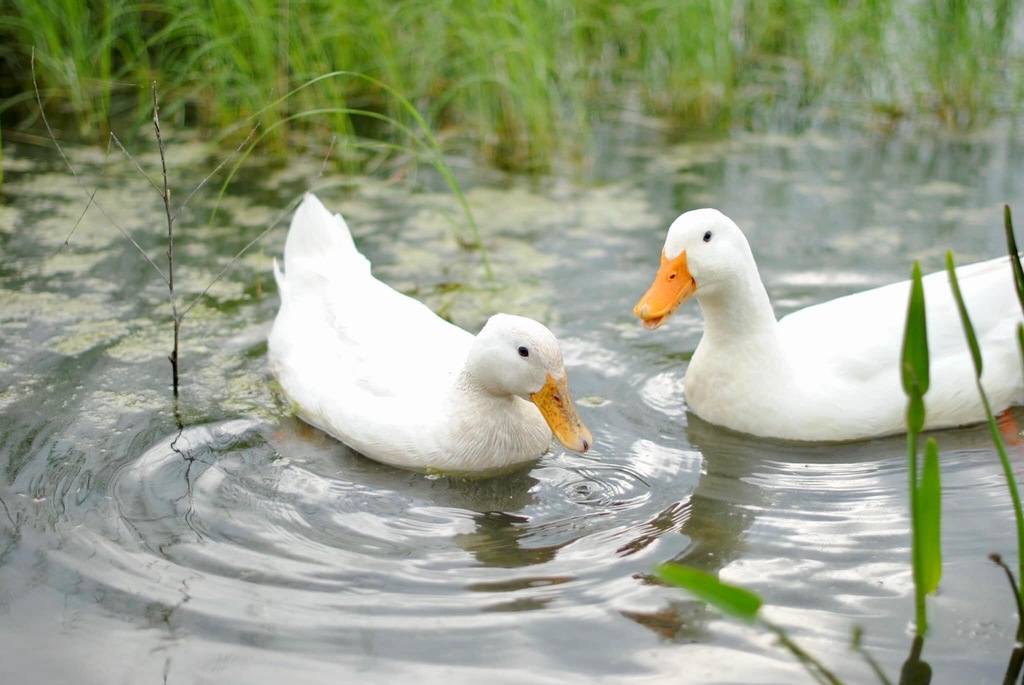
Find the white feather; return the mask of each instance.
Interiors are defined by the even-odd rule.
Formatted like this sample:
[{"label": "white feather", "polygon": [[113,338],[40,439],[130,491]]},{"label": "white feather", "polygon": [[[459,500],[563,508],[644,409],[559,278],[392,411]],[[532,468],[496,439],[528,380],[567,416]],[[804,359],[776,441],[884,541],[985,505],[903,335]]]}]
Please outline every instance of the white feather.
[{"label": "white feather", "polygon": [[[520,317],[496,314],[477,337],[439,318],[425,305],[396,291],[372,277],[369,261],[357,250],[342,216],[328,212],[316,197],[308,193],[296,212],[286,240],[283,271],[275,261],[274,272],[283,300],[268,341],[269,366],[300,417],[370,458],[400,467],[455,472],[476,472],[502,469],[537,457],[550,446],[551,432],[536,406],[523,398],[540,389],[547,373],[565,375],[561,354],[554,336],[542,324]],[[504,386],[493,388],[466,364],[476,348],[483,372],[501,374]],[[521,359],[516,352],[522,343],[536,350],[530,359]]]},{"label": "white feather", "polygon": [[[681,215],[669,230],[664,249],[668,259],[687,251],[687,264],[696,284],[695,294],[705,318],[705,330],[687,370],[684,383],[687,406],[702,419],[749,434],[793,440],[822,441],[855,440],[905,431],[906,398],[901,385],[901,348],[909,295],[909,280],[862,292],[803,309],[776,320],[746,239],[736,224],[715,210],[698,210]],[[984,361],[983,383],[994,410],[999,411],[1024,400],[1021,359],[1016,347],[1015,330],[1022,318],[1007,257],[957,268],[958,279],[979,340]],[[925,397],[928,428],[952,427],[984,420],[970,355],[945,271],[923,278],[927,315],[931,386]]]}]

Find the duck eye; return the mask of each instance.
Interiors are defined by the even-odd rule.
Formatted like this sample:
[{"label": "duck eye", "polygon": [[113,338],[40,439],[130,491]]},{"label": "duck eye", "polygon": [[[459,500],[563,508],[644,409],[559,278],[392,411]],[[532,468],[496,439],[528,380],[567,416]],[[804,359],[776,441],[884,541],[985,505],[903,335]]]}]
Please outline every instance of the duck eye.
[{"label": "duck eye", "polygon": [[520,356],[525,358],[529,356],[529,352],[528,348],[524,346],[520,346],[518,349],[518,352]]},{"label": "duck eye", "polygon": [[712,233],[709,229],[709,231],[706,231],[703,237],[703,241],[706,242],[710,242],[710,241],[712,237]]}]

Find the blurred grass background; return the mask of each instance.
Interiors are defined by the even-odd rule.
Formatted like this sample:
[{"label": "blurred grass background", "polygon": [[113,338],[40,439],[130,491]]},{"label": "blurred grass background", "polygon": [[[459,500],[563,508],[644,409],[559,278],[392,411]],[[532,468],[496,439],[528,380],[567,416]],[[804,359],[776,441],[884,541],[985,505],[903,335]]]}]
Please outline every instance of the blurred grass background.
[{"label": "blurred grass background", "polygon": [[[260,120],[263,154],[282,157],[308,147],[325,146],[331,138],[389,141],[397,129],[356,111],[372,112],[413,127],[409,112],[389,88],[413,104],[448,151],[508,170],[545,171],[556,160],[588,155],[597,126],[624,118],[653,117],[682,136],[723,134],[736,128],[791,131],[838,119],[887,126],[904,123],[970,129],[1000,116],[1018,114],[1024,92],[1021,0],[636,0],[510,0],[502,3],[443,0],[345,0],[341,2],[282,0],[162,1],[5,0],[0,11],[0,116],[6,139],[39,125],[30,67],[33,49],[42,103],[64,137],[106,144],[110,129],[143,131],[150,117],[150,82],[158,83],[162,120],[224,144],[235,144]],[[339,74],[287,95],[315,78],[338,70],[368,75],[368,80]]]}]

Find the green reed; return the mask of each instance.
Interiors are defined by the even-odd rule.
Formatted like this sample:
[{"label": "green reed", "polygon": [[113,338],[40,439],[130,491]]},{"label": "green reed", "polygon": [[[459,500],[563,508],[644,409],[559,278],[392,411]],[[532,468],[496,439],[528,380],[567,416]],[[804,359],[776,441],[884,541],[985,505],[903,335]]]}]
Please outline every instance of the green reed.
[{"label": "green reed", "polygon": [[[302,111],[288,116],[275,115],[276,124],[262,127],[263,131],[256,138],[257,143],[274,134],[275,129],[305,119],[329,116],[358,116],[375,121],[389,128],[398,143],[352,143],[354,149],[383,147],[406,155],[433,167],[446,183],[462,210],[466,230],[458,232],[455,237],[462,247],[478,250],[488,280],[493,278],[493,273],[477,222],[467,199],[455,175],[445,160],[441,146],[426,120],[413,104],[399,92],[387,84],[360,73],[348,72],[331,72],[306,82],[254,114],[254,120],[262,120],[266,113],[280,111],[292,100],[300,96],[306,91],[331,82],[367,82],[391,96],[401,119],[372,111],[351,108],[333,107]],[[225,187],[247,156],[248,152],[240,157],[225,181]],[[404,124],[405,119],[412,123]]]},{"label": "green reed", "polygon": [[[1016,578],[997,553],[993,553],[990,558],[1005,571],[1018,609],[1018,625],[1016,635],[1016,645],[1011,654],[1004,682],[1014,684],[1024,668],[1024,614],[1024,593],[1017,582],[1024,577],[1024,513],[1015,474],[1004,441],[981,380],[983,371],[983,359],[973,325],[960,291],[952,253],[947,252],[947,268],[954,297],[957,303],[965,336],[970,347],[977,388],[983,405],[990,434],[1002,467],[1014,514],[1018,562]],[[1004,224],[1010,263],[1012,267],[1018,300],[1024,313],[1024,274],[1014,233],[1010,208],[1004,205]],[[1017,323],[1016,338],[1024,372],[1024,325]]]},{"label": "green reed", "polygon": [[926,413],[924,398],[930,385],[929,356],[926,321],[926,305],[919,263],[915,262],[912,271],[911,287],[901,357],[901,382],[908,399],[906,418],[908,451],[909,506],[911,517],[911,556],[915,593],[915,629],[917,637],[923,637],[928,629],[925,596],[937,590],[942,571],[941,550],[941,491],[937,444],[934,438],[928,438],[925,447],[923,465],[919,466],[918,457],[920,435],[924,429]]},{"label": "green reed", "polygon": [[[24,66],[32,49],[36,51],[41,89],[53,112],[64,111],[63,128],[105,141],[110,119],[144,111],[150,82],[157,81],[164,96],[167,120],[215,136],[302,84],[337,70],[362,73],[404,95],[448,147],[509,169],[544,170],[562,156],[588,153],[594,124],[630,110],[660,116],[685,131],[726,130],[733,126],[793,127],[823,109],[870,116],[879,111],[968,127],[1000,112],[1017,111],[1024,95],[1024,50],[1011,39],[1020,8],[1013,0],[920,0],[907,4],[884,0],[844,1],[776,0],[754,3],[709,0],[622,2],[611,0],[517,0],[499,5],[438,0],[368,0],[288,2],[281,0],[235,0],[200,4],[177,0],[154,4],[117,0],[101,4],[56,0],[11,0],[0,13],[0,52],[14,68],[15,93],[31,91]],[[293,154],[297,144],[334,135],[387,138],[388,133],[352,114],[284,123],[294,112],[329,107],[374,111],[398,119],[405,114],[391,96],[370,82],[336,81],[294,97],[287,108],[264,112],[264,124],[274,128],[265,149],[276,155]],[[0,109],[13,109],[23,122],[34,119],[31,99],[14,94]]]},{"label": "green reed", "polygon": [[676,563],[663,563],[656,568],[655,574],[663,582],[686,590],[702,601],[729,615],[751,623],[755,623],[775,634],[782,646],[789,651],[816,681],[825,685],[842,685],[842,681],[820,661],[800,646],[786,630],[765,618],[760,612],[763,602],[759,595],[745,588],[723,582],[712,574]]},{"label": "green reed", "polygon": [[967,126],[984,117],[989,104],[998,101],[1004,84],[1001,75],[1003,70],[1015,67],[1003,58],[1012,39],[1013,19],[1018,4],[1012,0],[996,0],[986,3],[976,3],[969,0],[927,0],[917,10],[923,16],[920,46],[925,80],[931,87],[928,92],[918,92],[919,105],[934,109],[948,124]]},{"label": "green reed", "polygon": [[[975,371],[975,378],[978,392],[981,398],[991,437],[1003,469],[1015,516],[1018,551],[1018,578],[1024,578],[1024,514],[1014,472],[998,425],[982,383],[983,360],[976,334],[960,290],[952,253],[947,251],[946,264],[951,286],[958,308],[964,332],[970,348],[972,361]],[[1018,324],[1018,343],[1024,351],[1024,327]],[[1007,231],[1012,231],[1007,209]]]}]

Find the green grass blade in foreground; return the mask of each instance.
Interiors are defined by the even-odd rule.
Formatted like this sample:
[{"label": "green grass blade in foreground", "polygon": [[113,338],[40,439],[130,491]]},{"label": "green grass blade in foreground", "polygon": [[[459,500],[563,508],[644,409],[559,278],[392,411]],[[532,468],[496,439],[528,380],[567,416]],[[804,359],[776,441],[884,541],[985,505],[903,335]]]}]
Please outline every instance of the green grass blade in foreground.
[{"label": "green grass blade in foreground", "polygon": [[892,685],[892,682],[885,673],[876,659],[864,648],[862,640],[863,636],[863,629],[858,626],[854,626],[851,649],[860,654],[874,674],[878,681],[884,685]]},{"label": "green grass blade in foreground", "polygon": [[1022,365],[1022,369],[1024,369],[1024,324],[1018,323],[1017,330],[1017,335],[1018,349],[1020,353],[1021,361]]},{"label": "green grass blade in foreground", "polygon": [[756,594],[744,588],[724,583],[714,576],[705,572],[675,563],[664,563],[655,568],[657,577],[669,584],[687,590],[698,598],[723,612],[748,621],[755,621],[763,600]]},{"label": "green grass blade in foreground", "polygon": [[916,261],[913,267],[902,353],[902,384],[908,397],[907,422],[909,508],[911,515],[911,559],[915,590],[915,628],[917,636],[923,636],[927,632],[925,554],[924,550],[925,528],[921,519],[922,507],[920,500],[922,490],[918,478],[918,439],[925,422],[925,408],[923,398],[929,384],[928,348],[925,304],[920,266]]},{"label": "green grass blade in foreground", "polygon": [[924,462],[918,488],[916,501],[917,509],[914,521],[915,546],[920,549],[920,553],[922,592],[927,595],[937,589],[942,573],[941,536],[941,488],[937,444],[934,438],[929,438],[925,447]]},{"label": "green grass blade in foreground", "polygon": [[[957,302],[965,335],[975,357],[976,384],[983,406],[992,439],[1002,465],[1014,511],[1017,539],[1018,563],[1018,578],[1024,578],[1024,514],[1016,481],[1016,477],[1011,464],[997,423],[981,381],[982,368],[976,335],[964,302],[956,274],[952,253],[947,251],[947,269],[953,295]],[[1024,337],[1018,332],[1018,338],[1024,345]]]},{"label": "green grass blade in foreground", "polygon": [[1011,211],[1009,205],[1004,205],[1004,225],[1006,234],[1008,254],[1010,258],[1014,273],[1016,290],[1022,310],[1024,312],[1024,268],[1022,268],[1021,262],[1012,223]]},{"label": "green grass blade in foreground", "polygon": [[925,303],[919,263],[915,261],[912,272],[912,282],[902,352],[902,381],[904,392],[910,396],[907,419],[909,432],[917,434],[924,428],[924,414],[923,395],[927,392],[929,384],[929,359],[925,313]]},{"label": "green grass blade in foreground", "polygon": [[801,647],[791,638],[786,630],[759,616],[759,611],[763,601],[756,593],[741,587],[725,583],[711,574],[676,563],[663,563],[655,569],[656,576],[665,582],[688,591],[699,599],[725,613],[750,622],[758,622],[777,636],[781,645],[793,655],[816,681],[825,685],[843,685],[841,681],[822,663]]},{"label": "green grass blade in foreground", "polygon": [[[970,349],[975,370],[976,377],[979,381],[983,371],[983,362],[978,341],[964,301],[956,274],[953,256],[951,251],[947,251],[946,264],[953,296],[956,302],[964,331]],[[987,398],[985,404],[987,405]]]}]

